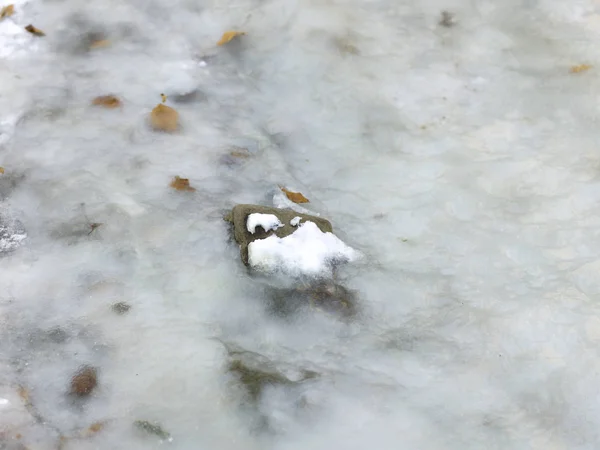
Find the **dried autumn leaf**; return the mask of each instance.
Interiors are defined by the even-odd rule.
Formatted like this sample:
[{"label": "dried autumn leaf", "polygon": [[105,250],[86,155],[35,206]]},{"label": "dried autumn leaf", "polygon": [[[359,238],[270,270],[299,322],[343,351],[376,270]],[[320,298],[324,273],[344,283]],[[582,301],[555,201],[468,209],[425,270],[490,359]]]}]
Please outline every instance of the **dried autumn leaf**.
[{"label": "dried autumn leaf", "polygon": [[63,450],[67,444],[69,440],[69,437],[62,435],[59,438],[58,447],[57,445],[57,450]]},{"label": "dried autumn leaf", "polygon": [[45,33],[39,29],[30,24],[25,27],[25,30],[34,35],[39,36],[45,36]]},{"label": "dried autumn leaf", "polygon": [[294,192],[288,190],[284,187],[280,187],[280,188],[286,195],[288,199],[295,203],[307,203],[310,201],[300,193]]},{"label": "dried autumn leaf", "polygon": [[102,106],[108,108],[116,108],[120,106],[121,104],[120,100],[115,96],[113,95],[106,95],[104,96],[100,96],[93,99],[92,104],[98,106]]},{"label": "dried autumn leaf", "polygon": [[104,224],[102,223],[91,223],[89,224],[90,230],[88,233],[89,236],[94,230],[95,230]]},{"label": "dried autumn leaf", "polygon": [[96,433],[100,431],[104,428],[104,423],[100,422],[96,422],[91,425],[90,426],[87,431],[91,434]]},{"label": "dried autumn leaf", "polygon": [[89,47],[91,49],[95,49],[108,47],[110,45],[110,41],[108,40],[103,39],[101,40],[97,40],[92,42]]},{"label": "dried autumn leaf", "polygon": [[189,181],[190,180],[186,178],[182,178],[176,175],[170,184],[170,186],[173,188],[180,191],[195,191],[196,189],[190,186]]},{"label": "dried autumn leaf", "polygon": [[14,5],[12,4],[5,6],[0,9],[0,19],[4,19],[3,18],[12,16],[14,13]]},{"label": "dried autumn leaf", "polygon": [[217,45],[221,46],[231,41],[235,38],[246,34],[245,32],[233,31],[228,31],[223,34],[221,38],[217,43]]},{"label": "dried autumn leaf", "polygon": [[237,158],[241,158],[245,159],[251,156],[249,150],[245,148],[238,147],[234,147],[236,148],[230,152],[230,156]]},{"label": "dried autumn leaf", "polygon": [[19,396],[23,401],[25,404],[29,404],[30,398],[29,393],[26,388],[22,387],[24,386],[19,386],[18,388],[18,392]]},{"label": "dried autumn leaf", "polygon": [[583,64],[579,65],[576,65],[571,67],[570,70],[571,73],[580,73],[588,70],[592,68],[592,66],[587,64]]},{"label": "dried autumn leaf", "polygon": [[0,174],[4,174],[5,173],[5,169],[2,167],[0,167]]},{"label": "dried autumn leaf", "polygon": [[150,119],[152,127],[156,130],[168,132],[173,132],[178,129],[179,113],[174,109],[161,103],[156,106],[152,111],[150,115]]}]

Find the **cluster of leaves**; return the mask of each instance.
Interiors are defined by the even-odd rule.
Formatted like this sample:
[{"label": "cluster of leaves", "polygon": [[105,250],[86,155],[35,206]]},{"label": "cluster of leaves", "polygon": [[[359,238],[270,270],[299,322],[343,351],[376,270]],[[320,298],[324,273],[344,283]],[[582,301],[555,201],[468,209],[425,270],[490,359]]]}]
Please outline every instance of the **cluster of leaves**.
[{"label": "cluster of leaves", "polygon": [[[10,17],[15,13],[15,9],[14,4],[10,4],[0,8],[0,20]],[[25,27],[25,30],[34,35],[40,37],[45,36],[45,33],[31,24],[30,24]]]},{"label": "cluster of leaves", "polygon": [[585,64],[579,64],[581,65],[576,65],[571,67],[570,70],[570,72],[575,74],[578,73],[584,72],[589,70],[593,67],[591,65]]}]

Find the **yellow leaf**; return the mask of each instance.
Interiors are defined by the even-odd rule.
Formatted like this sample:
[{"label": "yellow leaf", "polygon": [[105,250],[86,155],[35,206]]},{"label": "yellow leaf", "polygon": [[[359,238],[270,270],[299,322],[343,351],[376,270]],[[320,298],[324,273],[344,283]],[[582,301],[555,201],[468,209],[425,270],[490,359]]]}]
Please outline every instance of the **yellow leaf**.
[{"label": "yellow leaf", "polygon": [[39,29],[30,24],[25,27],[25,30],[32,34],[36,35],[37,36],[45,36],[45,33]]},{"label": "yellow leaf", "polygon": [[89,48],[92,49],[104,48],[109,46],[111,41],[103,39],[101,40],[94,41],[90,44]]},{"label": "yellow leaf", "polygon": [[195,191],[196,189],[190,186],[189,181],[189,179],[178,177],[180,176],[175,176],[173,180],[170,184],[171,187],[177,190],[182,191]]},{"label": "yellow leaf", "polygon": [[18,393],[20,397],[26,405],[28,405],[30,400],[30,398],[29,393],[25,387],[21,386],[19,386],[18,389]]},{"label": "yellow leaf", "polygon": [[247,150],[249,149],[239,147],[235,147],[235,149],[230,152],[230,155],[236,158],[241,158],[245,159],[251,156],[249,151]]},{"label": "yellow leaf", "polygon": [[88,431],[91,433],[96,433],[104,428],[104,424],[101,422],[94,422],[88,429]]},{"label": "yellow leaf", "polygon": [[220,46],[225,44],[231,41],[235,38],[246,34],[245,32],[233,31],[228,31],[223,34],[221,38],[216,44]]},{"label": "yellow leaf", "polygon": [[0,167],[0,174],[4,174],[5,173],[5,169],[2,167]]},{"label": "yellow leaf", "polygon": [[576,65],[571,67],[570,70],[571,73],[580,73],[588,70],[592,68],[592,66],[587,64],[583,64],[579,65]]},{"label": "yellow leaf", "polygon": [[177,130],[179,126],[178,124],[179,118],[178,112],[174,109],[161,103],[156,106],[152,111],[150,115],[150,121],[152,126],[155,130],[169,132],[173,132]]},{"label": "yellow leaf", "polygon": [[167,96],[163,93],[160,94],[162,102],[162,103],[166,103],[167,99]]},{"label": "yellow leaf", "polygon": [[92,424],[85,430],[79,433],[80,437],[87,438],[89,438],[103,429],[105,425],[103,422],[96,422]]},{"label": "yellow leaf", "polygon": [[0,19],[4,19],[3,18],[12,16],[14,13],[14,5],[12,4],[5,6],[0,9]]},{"label": "yellow leaf", "polygon": [[293,192],[288,190],[284,187],[280,187],[280,188],[286,195],[288,199],[295,203],[307,203],[310,201],[305,197],[302,195],[304,194]]},{"label": "yellow leaf", "polygon": [[113,95],[106,95],[104,96],[100,96],[93,99],[92,104],[98,106],[102,106],[108,108],[116,108],[120,106],[121,104],[120,100],[115,96]]}]

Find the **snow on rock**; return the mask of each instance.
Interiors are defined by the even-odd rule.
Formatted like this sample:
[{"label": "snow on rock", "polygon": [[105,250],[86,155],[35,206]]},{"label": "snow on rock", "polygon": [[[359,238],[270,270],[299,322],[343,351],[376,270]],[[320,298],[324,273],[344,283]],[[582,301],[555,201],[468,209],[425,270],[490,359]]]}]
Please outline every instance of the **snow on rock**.
[{"label": "snow on rock", "polygon": [[294,226],[298,226],[300,224],[301,218],[302,217],[296,216],[290,221],[290,225]]},{"label": "snow on rock", "polygon": [[299,226],[298,230],[288,236],[281,238],[273,235],[263,239],[253,241],[249,245],[249,264],[254,268],[265,271],[281,271],[293,275],[307,275],[311,276],[331,274],[332,263],[339,261],[352,261],[358,257],[358,253],[330,232],[323,233],[314,222],[307,221]]},{"label": "snow on rock", "polygon": [[261,226],[265,231],[274,230],[283,226],[280,220],[273,214],[253,213],[248,216],[246,224],[247,228],[250,233],[254,234],[257,226]]}]

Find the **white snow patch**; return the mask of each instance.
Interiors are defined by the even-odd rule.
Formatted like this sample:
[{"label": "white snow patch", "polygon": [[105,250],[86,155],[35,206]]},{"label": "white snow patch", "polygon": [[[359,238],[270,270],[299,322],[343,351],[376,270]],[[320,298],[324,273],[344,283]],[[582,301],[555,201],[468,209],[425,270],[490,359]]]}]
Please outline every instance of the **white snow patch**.
[{"label": "white snow patch", "polygon": [[353,261],[359,254],[330,232],[323,233],[315,223],[309,221],[300,225],[298,229],[290,235],[282,238],[273,235],[267,238],[254,241],[249,244],[249,262],[252,267],[266,271],[273,271],[280,270],[292,275],[327,275],[331,273],[331,263],[335,261]]},{"label": "white snow patch", "polygon": [[283,226],[281,222],[276,216],[271,214],[253,213],[248,216],[246,224],[247,225],[247,229],[250,233],[254,234],[257,226],[261,226],[265,231],[274,230]]},{"label": "white snow patch", "polygon": [[13,1],[0,4],[0,8],[10,3],[14,4],[15,8],[15,14],[0,21],[0,58],[14,58],[28,55],[30,52],[39,50],[41,40],[24,29],[26,23],[22,21],[22,9],[30,1]]},{"label": "white snow patch", "polygon": [[20,244],[27,236],[26,234],[15,234],[11,235],[5,236],[0,237],[0,253],[3,252],[11,251],[17,248]]},{"label": "white snow patch", "polygon": [[0,119],[0,145],[7,143],[13,135],[15,130],[16,123],[17,123],[21,115],[12,115],[7,117]]},{"label": "white snow patch", "polygon": [[290,225],[294,226],[298,226],[300,224],[301,218],[302,217],[296,216],[290,221]]},{"label": "white snow patch", "polygon": [[8,252],[16,249],[20,245],[23,240],[27,238],[27,234],[23,231],[18,231],[10,226],[0,225],[0,253]]},{"label": "white snow patch", "polygon": [[305,214],[309,214],[315,216],[320,216],[320,214],[307,209],[291,201],[287,197],[282,191],[278,190],[273,196],[273,206],[277,208],[284,209],[291,209],[299,213]]}]

